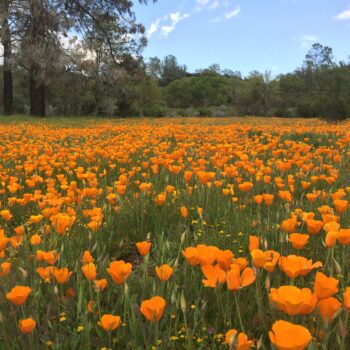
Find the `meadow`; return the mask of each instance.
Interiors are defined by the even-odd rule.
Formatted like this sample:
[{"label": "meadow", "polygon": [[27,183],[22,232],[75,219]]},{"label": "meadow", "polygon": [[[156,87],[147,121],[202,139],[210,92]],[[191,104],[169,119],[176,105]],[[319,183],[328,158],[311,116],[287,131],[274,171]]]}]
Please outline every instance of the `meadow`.
[{"label": "meadow", "polygon": [[331,124],[315,119],[246,118],[130,119],[119,120],[97,119],[46,119],[0,118],[0,349],[151,349],[276,349],[283,350],[350,349],[350,274],[348,269],[350,260],[350,122]]}]

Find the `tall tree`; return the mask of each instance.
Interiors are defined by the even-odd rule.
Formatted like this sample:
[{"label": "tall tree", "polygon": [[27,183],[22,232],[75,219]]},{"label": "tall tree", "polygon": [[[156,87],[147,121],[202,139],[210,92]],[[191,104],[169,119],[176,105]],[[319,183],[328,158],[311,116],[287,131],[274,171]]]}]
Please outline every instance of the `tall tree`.
[{"label": "tall tree", "polygon": [[328,47],[329,46],[324,46],[318,43],[314,43],[312,47],[307,54],[305,58],[304,65],[307,68],[314,70],[318,69],[322,67],[329,67],[333,65],[334,63],[333,58],[334,60],[333,52],[332,48]]},{"label": "tall tree", "polygon": [[11,0],[2,0],[2,4],[0,6],[1,35],[1,42],[3,46],[3,98],[4,114],[9,115],[13,113],[13,90],[12,67],[12,47],[10,27],[10,12]]},{"label": "tall tree", "polygon": [[150,77],[156,81],[157,81],[158,83],[162,76],[162,61],[157,57],[150,57],[148,62],[146,66],[146,71],[149,77]]},{"label": "tall tree", "polygon": [[[113,63],[117,66],[133,66],[134,57],[139,55],[140,51],[146,44],[146,40],[143,36],[145,29],[142,25],[137,23],[133,9],[132,1],[118,0],[26,0],[24,6],[28,16],[25,37],[22,48],[24,61],[30,75],[30,114],[38,116],[45,116],[45,106],[46,90],[50,77],[50,68],[55,68],[57,61],[61,64],[60,55],[62,51],[61,35],[68,35],[73,32],[81,38],[89,37],[97,39],[93,32],[98,32],[98,40],[103,41],[103,49],[108,52]],[[139,0],[140,3],[147,3],[147,0]]]},{"label": "tall tree", "polygon": [[181,79],[187,75],[187,70],[186,66],[179,65],[179,64],[176,57],[172,55],[168,55],[163,59],[162,64],[162,71],[161,82],[160,82],[162,86],[166,86],[173,81],[177,79]]}]

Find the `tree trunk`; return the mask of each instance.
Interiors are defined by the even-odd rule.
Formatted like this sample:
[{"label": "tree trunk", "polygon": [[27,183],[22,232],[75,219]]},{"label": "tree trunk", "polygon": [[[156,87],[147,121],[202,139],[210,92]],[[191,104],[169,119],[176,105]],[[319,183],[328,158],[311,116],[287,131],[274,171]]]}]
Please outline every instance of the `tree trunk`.
[{"label": "tree trunk", "polygon": [[44,117],[46,112],[45,108],[45,104],[46,90],[45,84],[38,82],[35,79],[35,72],[31,71],[33,72],[30,72],[30,115],[35,116]]},{"label": "tree trunk", "polygon": [[2,29],[1,35],[1,39],[3,46],[4,51],[3,54],[3,98],[4,114],[9,115],[13,114],[13,91],[12,68],[12,64],[11,60],[12,58],[12,54],[11,35],[9,27],[9,20],[8,22],[9,14],[10,0],[3,0],[2,16],[2,21],[1,25]]},{"label": "tree trunk", "polygon": [[[33,61],[31,65],[29,73],[30,85],[30,115],[34,116],[43,117],[46,115],[45,101],[46,97],[45,70],[45,64],[41,61],[37,62]],[[45,22],[44,7],[42,0],[33,0],[31,6],[31,41],[34,48],[36,47],[41,50],[46,39]]]}]

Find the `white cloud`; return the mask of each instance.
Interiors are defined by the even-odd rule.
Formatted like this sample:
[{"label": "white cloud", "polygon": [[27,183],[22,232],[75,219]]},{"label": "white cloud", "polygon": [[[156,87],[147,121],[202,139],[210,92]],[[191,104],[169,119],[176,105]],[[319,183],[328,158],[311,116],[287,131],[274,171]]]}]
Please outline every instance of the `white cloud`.
[{"label": "white cloud", "polygon": [[153,21],[146,32],[146,35],[149,40],[153,35],[159,31],[160,27],[160,23],[165,21],[169,19],[169,15],[165,15],[165,16],[157,18],[157,19]]},{"label": "white cloud", "polygon": [[152,22],[148,30],[147,31],[147,38],[150,39],[152,35],[156,33],[158,30],[161,19],[159,18],[158,18],[153,22]]},{"label": "white cloud", "polygon": [[174,31],[178,23],[191,16],[187,13],[181,15],[180,12],[174,12],[176,13],[171,13],[169,16],[172,24],[163,26],[160,29],[160,34],[161,36],[166,38],[172,31]]},{"label": "white cloud", "polygon": [[300,43],[301,47],[305,49],[310,48],[311,45],[320,40],[319,36],[315,35],[303,35],[299,37],[298,36],[297,41]]},{"label": "white cloud", "polygon": [[237,16],[241,13],[241,7],[239,6],[234,9],[234,10],[227,12],[224,13],[223,16],[219,16],[209,19],[210,24],[211,23],[214,23],[219,22],[225,20],[229,20]]},{"label": "white cloud", "polygon": [[196,6],[194,10],[195,12],[199,12],[205,9],[208,10],[214,10],[220,7],[220,6],[224,6],[227,7],[229,3],[228,2],[227,0],[196,0]]},{"label": "white cloud", "polygon": [[348,9],[345,10],[336,16],[336,19],[340,21],[346,20],[350,20],[350,6],[349,4]]},{"label": "white cloud", "polygon": [[229,12],[227,12],[225,13],[225,17],[226,19],[230,19],[237,16],[241,11],[241,9],[239,5],[237,8]]},{"label": "white cloud", "polygon": [[213,23],[222,21],[223,20],[230,20],[238,15],[241,11],[241,7],[239,5],[238,7],[230,11],[223,14],[223,16],[219,16],[209,19],[209,22]]}]

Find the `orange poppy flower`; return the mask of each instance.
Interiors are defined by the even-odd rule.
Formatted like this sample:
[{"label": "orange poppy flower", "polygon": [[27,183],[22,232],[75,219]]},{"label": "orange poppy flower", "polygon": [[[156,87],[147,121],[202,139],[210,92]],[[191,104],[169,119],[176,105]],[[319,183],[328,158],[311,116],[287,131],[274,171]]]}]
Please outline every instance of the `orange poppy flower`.
[{"label": "orange poppy flower", "polygon": [[201,244],[197,245],[199,263],[202,265],[209,264],[213,264],[218,254],[219,250],[216,246],[209,246],[204,244]]},{"label": "orange poppy flower", "polygon": [[323,227],[326,232],[333,231],[338,231],[340,228],[340,224],[338,222],[334,221],[329,221],[325,223],[324,227]]},{"label": "orange poppy flower", "polygon": [[175,191],[175,187],[171,185],[167,185],[165,189],[167,193],[173,193]]},{"label": "orange poppy flower", "polygon": [[36,326],[36,322],[35,320],[31,318],[29,318],[25,319],[19,320],[19,327],[22,333],[27,334],[31,333],[35,328]]},{"label": "orange poppy flower", "polygon": [[7,248],[8,242],[11,240],[5,236],[5,231],[1,229],[0,230],[0,251],[3,251]]},{"label": "orange poppy flower", "polygon": [[259,205],[262,204],[263,200],[263,196],[261,195],[255,195],[254,198],[254,202]]},{"label": "orange poppy flower", "polygon": [[182,217],[187,218],[188,214],[188,211],[186,207],[182,206],[181,206],[180,210],[181,214]]},{"label": "orange poppy flower", "polygon": [[9,274],[11,270],[11,263],[9,262],[4,262],[0,264],[0,277],[3,277],[9,275]]},{"label": "orange poppy flower", "polygon": [[219,264],[220,268],[226,271],[230,269],[230,264],[231,266],[234,256],[234,254],[229,250],[220,250],[217,252],[216,259],[217,263]]},{"label": "orange poppy flower", "polygon": [[309,239],[309,235],[305,234],[296,233],[292,233],[289,237],[289,241],[295,249],[299,250],[305,247],[305,245],[307,245]]},{"label": "orange poppy flower", "polygon": [[155,296],[150,299],[142,301],[140,309],[141,312],[149,321],[154,322],[159,321],[162,317],[166,306],[166,302],[163,298],[159,296]]},{"label": "orange poppy flower", "polygon": [[272,194],[262,194],[264,202],[267,206],[273,205],[272,204],[274,199],[274,195]]},{"label": "orange poppy flower", "polygon": [[248,261],[247,259],[243,257],[238,257],[240,258],[235,259],[233,264],[231,264],[231,266],[234,265],[238,265],[240,269],[240,271],[243,271],[248,265]]},{"label": "orange poppy flower", "polygon": [[155,201],[158,206],[162,206],[164,203],[166,199],[166,193],[160,193],[162,194],[158,194],[155,199]]},{"label": "orange poppy flower", "polygon": [[124,195],[126,192],[127,186],[122,184],[116,184],[116,190],[119,195]]},{"label": "orange poppy flower", "polygon": [[236,329],[231,329],[226,332],[225,337],[225,341],[228,346],[233,349],[240,350],[249,350],[253,345],[253,341],[248,339],[248,336],[244,333],[243,332],[239,333]]},{"label": "orange poppy flower", "polygon": [[349,204],[348,200],[337,199],[333,201],[333,203],[338,213],[345,213],[345,212],[348,208]]},{"label": "orange poppy flower", "polygon": [[143,242],[137,242],[136,245],[138,251],[140,255],[145,256],[150,252],[151,246],[152,245],[151,243],[146,241],[141,241]]},{"label": "orange poppy flower", "polygon": [[350,243],[350,229],[348,228],[346,229],[340,229],[337,234],[337,239],[339,242],[340,243],[344,245],[349,245]]},{"label": "orange poppy flower", "polygon": [[66,284],[73,273],[74,272],[69,271],[68,268],[58,268],[60,269],[55,268],[53,272],[53,274],[58,284]]},{"label": "orange poppy flower", "polygon": [[310,234],[316,234],[320,232],[323,226],[324,225],[322,221],[311,219],[310,219],[306,221],[306,223],[309,235]]},{"label": "orange poppy flower", "polygon": [[301,181],[301,185],[304,190],[306,190],[310,187],[311,183],[306,181]]},{"label": "orange poppy flower", "polygon": [[101,318],[99,322],[100,326],[107,332],[110,332],[115,330],[119,327],[121,319],[120,316],[117,316],[109,314],[104,314]]},{"label": "orange poppy flower", "polygon": [[43,215],[31,215],[29,221],[30,224],[37,224],[43,219]]},{"label": "orange poppy flower", "polygon": [[318,212],[322,215],[331,214],[333,214],[333,209],[330,207],[326,205],[322,206],[317,208]]},{"label": "orange poppy flower", "polygon": [[82,263],[85,264],[92,263],[94,260],[90,252],[91,251],[85,250],[87,251],[84,251],[82,259]]},{"label": "orange poppy flower", "polygon": [[259,249],[259,245],[260,241],[259,237],[257,236],[250,235],[249,238],[249,250],[252,251],[256,249]]},{"label": "orange poppy flower", "polygon": [[130,263],[126,263],[122,260],[118,260],[120,261],[115,261],[111,262],[109,267],[107,270],[114,282],[118,284],[124,284],[130,275],[132,271],[132,266]]},{"label": "orange poppy flower", "polygon": [[188,171],[188,170],[184,172],[184,178],[187,183],[190,181],[193,175],[193,171]]},{"label": "orange poppy flower", "polygon": [[280,255],[278,252],[272,250],[268,250],[264,252],[258,249],[254,249],[256,250],[251,251],[251,254],[254,265],[259,268],[263,268],[269,272],[273,272],[275,267],[278,262]]},{"label": "orange poppy flower", "polygon": [[194,266],[199,264],[199,253],[197,248],[195,247],[187,247],[186,249],[182,251],[182,253],[187,261],[190,265]]},{"label": "orange poppy flower", "polygon": [[97,276],[96,267],[97,266],[93,263],[89,263],[82,266],[82,270],[86,278],[91,281],[95,280]]},{"label": "orange poppy flower", "polygon": [[10,292],[6,294],[6,298],[12,302],[16,305],[23,305],[31,292],[31,288],[30,287],[22,286],[15,286]]},{"label": "orange poppy flower", "polygon": [[343,303],[345,308],[349,311],[350,311],[350,287],[347,287],[344,293],[343,294]]},{"label": "orange poppy flower", "polygon": [[269,333],[269,337],[272,343],[280,350],[304,350],[308,345],[312,339],[311,334],[308,329],[302,326],[291,323],[283,320],[279,320],[273,324],[272,329]]},{"label": "orange poppy flower", "polygon": [[290,191],[279,191],[279,197],[283,200],[287,200],[285,201],[291,202],[293,199],[293,197]]},{"label": "orange poppy flower", "polygon": [[320,300],[317,305],[320,311],[321,316],[323,320],[324,323],[328,322],[328,323],[332,322],[334,318],[335,318],[337,313],[340,309],[341,308],[341,304],[337,299],[333,297],[331,297]]},{"label": "orange poppy flower", "polygon": [[74,222],[75,221],[75,217],[72,217],[65,213],[58,213],[53,219],[53,224],[56,230],[59,235],[63,235]]},{"label": "orange poppy flower", "polygon": [[95,303],[93,300],[90,300],[87,304],[87,309],[90,314],[93,310]]},{"label": "orange poppy flower", "polygon": [[329,231],[326,236],[325,243],[328,248],[334,247],[337,241],[338,233],[339,232],[334,231]]},{"label": "orange poppy flower", "polygon": [[169,279],[173,273],[173,268],[171,267],[167,264],[164,264],[160,266],[156,266],[155,269],[156,273],[158,277],[161,281],[165,281],[169,280]]},{"label": "orange poppy flower", "polygon": [[312,294],[311,290],[307,288],[300,289],[294,286],[282,286],[277,289],[271,288],[269,297],[270,303],[274,304],[281,310],[289,315],[293,316],[298,315],[306,315],[312,312],[316,306],[318,300],[317,300],[316,296]]},{"label": "orange poppy flower", "polygon": [[159,167],[158,164],[155,164],[151,166],[151,167],[153,174],[157,175],[159,171]]},{"label": "orange poppy flower", "polygon": [[106,288],[108,283],[106,279],[102,278],[104,279],[94,280],[94,284],[96,291],[102,291]]},{"label": "orange poppy flower", "polygon": [[209,264],[204,264],[206,265],[202,265],[202,271],[206,278],[202,280],[204,286],[207,287],[216,288],[218,283],[223,284],[225,283],[226,279],[226,275],[224,270],[222,270],[218,264],[214,266],[213,266]]},{"label": "orange poppy flower", "polygon": [[30,241],[31,245],[35,246],[40,244],[42,241],[41,236],[37,234],[35,234],[31,237]]},{"label": "orange poppy flower", "polygon": [[46,252],[41,250],[37,250],[36,255],[37,260],[40,261],[44,261],[51,265],[52,265],[58,260],[59,256],[56,251],[52,250],[53,251]]},{"label": "orange poppy flower", "polygon": [[332,277],[328,277],[324,274],[321,272],[317,272],[315,279],[314,288],[315,295],[316,295],[318,299],[325,299],[330,297],[337,293],[339,289],[338,288],[339,280],[336,279]]},{"label": "orange poppy flower", "polygon": [[304,257],[294,255],[290,255],[286,257],[282,256],[279,261],[279,266],[282,271],[289,277],[293,279],[299,276],[305,276],[309,273],[315,268],[322,267],[322,263],[318,261],[313,263],[311,259],[309,260]]},{"label": "orange poppy flower", "polygon": [[1,216],[3,220],[8,221],[10,221],[11,220],[13,216],[9,210],[1,210],[0,212],[0,216]]},{"label": "orange poppy flower", "polygon": [[40,277],[46,281],[50,281],[52,274],[53,276],[54,268],[53,266],[49,266],[47,267],[38,267],[36,271],[40,276]]},{"label": "orange poppy flower", "polygon": [[241,274],[240,267],[236,264],[232,264],[230,270],[226,273],[226,277],[227,285],[228,289],[232,291],[236,291],[249,285],[255,282],[256,277],[253,270],[252,269],[248,267],[244,269]]},{"label": "orange poppy flower", "polygon": [[270,183],[271,179],[271,176],[265,175],[263,179],[264,179],[264,183],[266,184]]},{"label": "orange poppy flower", "polygon": [[19,226],[14,229],[14,230],[16,234],[20,236],[23,235],[24,235],[24,226],[22,225]]},{"label": "orange poppy flower", "polygon": [[12,247],[17,248],[21,246],[23,242],[24,238],[24,236],[20,236],[14,235],[16,236],[11,236],[9,240],[10,243]]},{"label": "orange poppy flower", "polygon": [[316,193],[307,193],[306,196],[306,198],[310,201],[308,202],[312,203],[317,199],[319,195]]},{"label": "orange poppy flower", "polygon": [[240,184],[239,183],[238,187],[241,191],[246,192],[250,191],[253,187],[253,183],[251,182],[244,182]]},{"label": "orange poppy flower", "polygon": [[70,287],[70,288],[67,289],[65,295],[67,296],[65,297],[72,298],[76,295],[76,294],[74,289]]},{"label": "orange poppy flower", "polygon": [[281,230],[282,230],[288,233],[292,233],[296,231],[296,227],[298,226],[298,222],[297,222],[296,218],[290,218],[285,220],[284,220],[281,225]]}]

